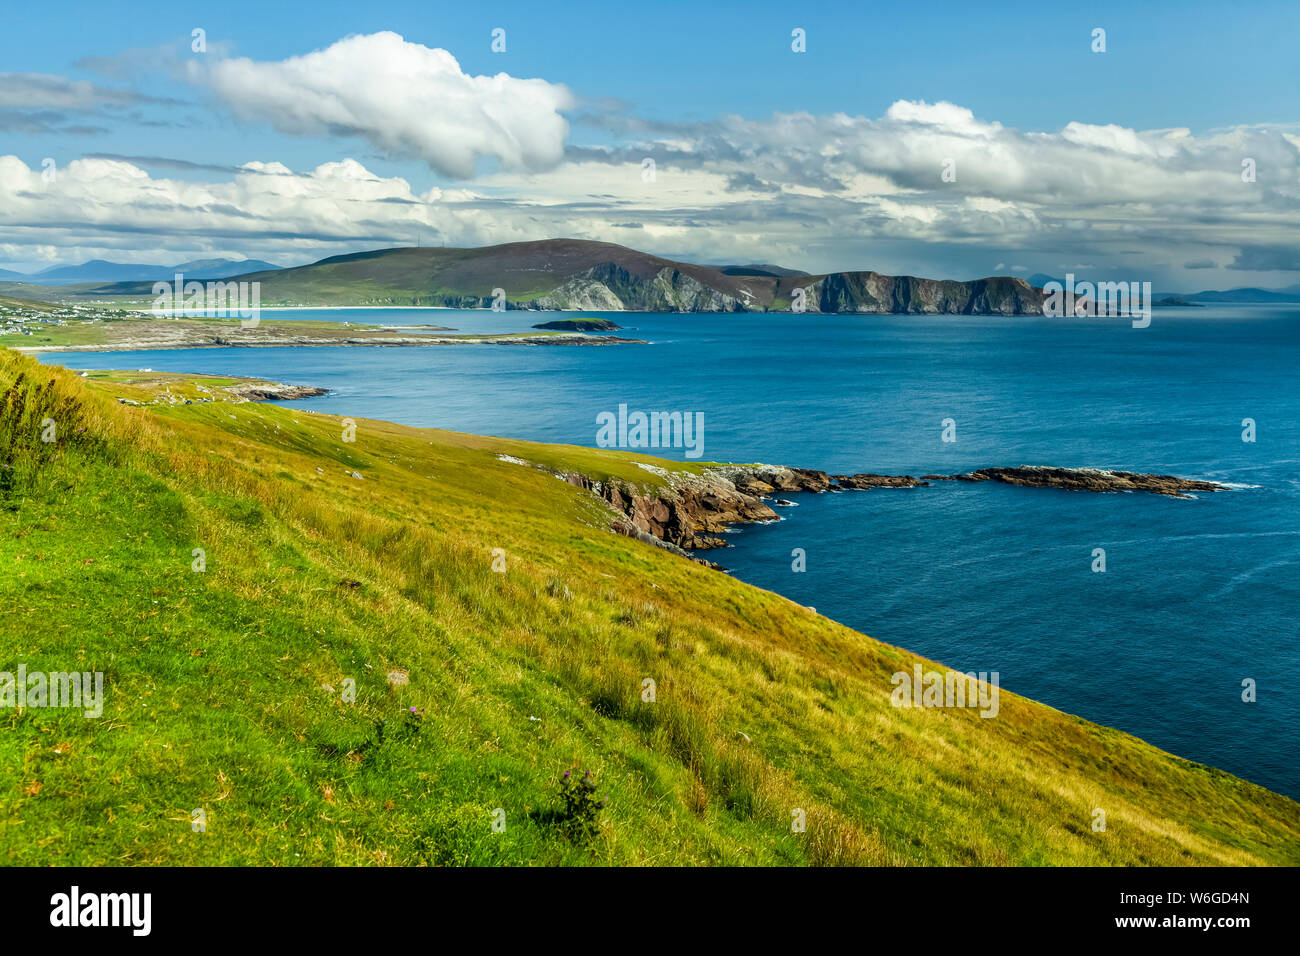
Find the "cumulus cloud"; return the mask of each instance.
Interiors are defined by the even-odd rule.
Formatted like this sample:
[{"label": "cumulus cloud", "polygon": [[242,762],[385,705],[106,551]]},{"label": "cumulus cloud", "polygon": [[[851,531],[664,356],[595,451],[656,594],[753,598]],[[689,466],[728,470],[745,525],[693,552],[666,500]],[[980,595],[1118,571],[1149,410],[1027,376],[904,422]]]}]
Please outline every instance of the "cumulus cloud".
[{"label": "cumulus cloud", "polygon": [[[277,120],[299,133],[355,132],[388,151],[418,156],[434,167],[470,172],[484,156],[498,160],[468,188],[415,190],[406,179],[379,176],[350,159],[299,173],[273,162],[249,163],[233,171],[155,157],[90,160],[61,172],[56,189],[22,166],[0,167],[0,242],[65,246],[70,260],[92,247],[153,241],[169,249],[168,235],[231,244],[250,255],[293,259],[424,240],[465,246],[563,235],[623,242],[657,253],[705,261],[773,261],[814,272],[853,268],[967,279],[1007,270],[1060,274],[1090,270],[1151,279],[1166,289],[1199,289],[1228,276],[1263,285],[1300,265],[1300,139],[1287,128],[1240,127],[1194,135],[1186,129],[1141,130],[1070,122],[1051,132],[1018,131],[953,104],[899,101],[878,118],[792,113],[757,119],[732,116],[696,123],[646,122],[599,113],[600,145],[566,143],[557,98],[536,115],[489,109],[479,78],[465,76],[449,55],[379,34],[439,77],[376,112],[370,105],[393,81],[330,73],[337,48],[377,37],[350,38],[316,54],[278,64],[219,61],[210,77],[214,91],[259,89],[231,95],[258,115],[287,99],[291,108]],[[466,91],[447,124],[420,125],[413,103],[430,102],[439,84]],[[471,119],[488,112],[516,134],[486,139]],[[215,173],[221,182],[201,183],[151,177],[166,174]],[[497,76],[503,90],[521,82],[552,93],[564,88]],[[642,178],[645,156],[657,163],[653,181]],[[368,62],[373,55],[352,52],[339,62]],[[1253,160],[1254,182],[1242,176],[1244,159]],[[223,64],[246,64],[223,80]]]},{"label": "cumulus cloud", "polygon": [[487,198],[466,190],[434,188],[417,193],[404,178],[379,176],[353,159],[325,163],[308,172],[296,172],[278,162],[255,161],[244,164],[228,179],[214,183],[156,177],[134,163],[110,158],[80,159],[56,170],[53,178],[15,156],[0,156],[0,246],[15,263],[49,258],[36,250],[59,249],[59,261],[72,262],[93,258],[151,261],[234,253],[300,262],[360,249],[437,242],[453,245],[476,245],[536,238],[528,214],[495,208]]},{"label": "cumulus cloud", "polygon": [[[1287,130],[1243,126],[1194,136],[1188,129],[1136,130],[1121,126],[1069,122],[1055,132],[1027,132],[984,119],[956,104],[898,101],[880,117],[786,113],[760,119],[731,116],[695,124],[621,125],[601,116],[599,128],[621,131],[623,142],[610,146],[569,147],[569,161],[586,169],[603,162],[618,167],[654,157],[660,183],[696,180],[700,186],[719,175],[731,201],[762,204],[763,218],[776,231],[790,218],[818,216],[828,234],[860,246],[863,239],[897,239],[939,245],[980,244],[1048,257],[1042,268],[1055,269],[1083,255],[1144,269],[1177,270],[1192,245],[1221,258],[1223,247],[1241,249],[1233,269],[1268,271],[1298,268],[1288,250],[1300,246],[1300,138]],[[712,218],[743,215],[715,200]]]},{"label": "cumulus cloud", "polygon": [[[761,120],[732,117],[673,130],[674,147],[665,139],[639,144],[658,148],[657,163],[711,169],[733,162],[764,181],[829,189],[847,189],[855,175],[883,176],[897,188],[984,196],[1012,202],[1095,208],[1125,202],[1188,202],[1238,208],[1280,201],[1294,211],[1300,201],[1300,150],[1290,135],[1245,127],[1196,138],[1185,129],[1142,131],[1072,122],[1054,133],[1025,132],[976,118],[970,110],[952,104],[899,101],[879,119],[844,115],[780,114]],[[1254,158],[1261,172],[1254,184],[1241,181],[1243,158]],[[608,153],[619,162],[638,147]],[[956,176],[942,179],[947,166]],[[599,151],[589,151],[589,159],[599,159]]]},{"label": "cumulus cloud", "polygon": [[322,50],[276,62],[258,62],[242,57],[189,62],[188,79],[209,88],[217,98],[244,119],[267,121],[281,132],[298,136],[358,135],[394,157],[421,159],[439,173],[458,178],[474,177],[480,158],[492,157],[508,170],[549,169],[561,161],[569,126],[562,113],[575,105],[568,88],[539,79],[519,79],[504,73],[479,77],[465,73],[452,53],[406,41],[394,32],[349,36]]}]

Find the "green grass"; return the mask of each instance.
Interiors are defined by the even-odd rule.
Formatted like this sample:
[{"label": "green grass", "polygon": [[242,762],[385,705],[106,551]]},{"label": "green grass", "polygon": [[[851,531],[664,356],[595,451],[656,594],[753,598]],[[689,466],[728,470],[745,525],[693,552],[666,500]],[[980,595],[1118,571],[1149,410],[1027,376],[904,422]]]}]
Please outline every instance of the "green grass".
[{"label": "green grass", "polygon": [[[498,460],[505,453],[552,468],[654,484],[641,456],[461,435],[359,419],[355,442],[343,442],[340,419],[262,404],[118,405],[145,387],[114,375],[85,379],[0,349],[0,534],[0,670],[103,670],[106,700],[100,719],[58,709],[0,710],[0,859],[12,864],[389,865],[436,864],[1298,864],[1300,805],[1225,773],[1179,759],[1128,736],[1004,692],[996,720],[972,712],[892,708],[890,674],[910,668],[915,656],[845,628],[785,599],[607,530],[611,517],[594,497],[541,470]],[[593,841],[571,841],[559,817],[561,773],[591,769],[608,803]],[[58,423],[58,443],[38,440],[46,416]],[[1095,807],[1107,811],[1107,832],[1090,829]],[[206,571],[191,571],[193,548],[206,549]],[[793,809],[805,810],[807,832],[791,832]],[[645,677],[657,682],[655,703],[640,699]],[[191,830],[194,809],[206,811],[207,832]],[[356,702],[343,700],[344,679],[356,681]],[[495,548],[505,551],[505,573],[492,571]],[[505,832],[492,830],[495,809],[505,810]]]},{"label": "green grass", "polygon": [[43,312],[52,311],[55,307],[48,303],[0,295],[0,311],[9,310],[23,310]]},{"label": "green grass", "polygon": [[106,325],[82,321],[72,321],[62,326],[32,325],[32,335],[24,335],[16,333],[0,333],[0,346],[10,346],[22,348],[32,348],[52,346],[69,347],[83,347],[103,344],[106,339]]}]

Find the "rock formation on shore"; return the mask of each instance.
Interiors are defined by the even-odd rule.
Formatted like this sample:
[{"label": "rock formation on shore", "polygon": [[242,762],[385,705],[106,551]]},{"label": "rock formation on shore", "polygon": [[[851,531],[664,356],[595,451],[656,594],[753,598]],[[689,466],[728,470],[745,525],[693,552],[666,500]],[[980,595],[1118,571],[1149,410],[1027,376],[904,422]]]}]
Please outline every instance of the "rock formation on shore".
[{"label": "rock formation on shore", "polygon": [[233,397],[242,398],[251,401],[271,401],[294,400],[325,395],[329,390],[323,387],[266,382],[246,384],[227,386],[223,389]]},{"label": "rock formation on shore", "polygon": [[870,473],[831,475],[817,470],[757,464],[715,466],[699,476],[674,476],[675,483],[669,491],[644,492],[625,482],[596,485],[576,475],[567,479],[596,491],[619,514],[635,536],[646,536],[686,552],[728,546],[725,540],[717,536],[732,524],[776,520],[780,518],[766,501],[775,492],[813,492],[928,487],[931,481],[995,481],[1027,487],[1044,487],[1097,492],[1140,491],[1177,497],[1188,497],[1187,492],[1227,490],[1223,484],[1174,476],[1084,468],[1078,469],[1029,466],[984,469],[956,475],[895,476]]},{"label": "rock formation on shore", "polygon": [[700,475],[641,465],[659,480],[643,486],[624,480],[597,481],[583,474],[557,474],[570,484],[589,490],[604,500],[615,516],[612,530],[659,546],[715,568],[717,564],[694,556],[691,552],[728,546],[719,535],[735,524],[781,520],[767,501],[777,492],[817,492],[928,487],[932,481],[1001,482],[1013,485],[1099,492],[1140,491],[1176,497],[1190,497],[1186,492],[1228,490],[1224,484],[1175,476],[1084,468],[1059,468],[1036,466],[989,468],[953,475],[894,476],[871,473],[832,476],[823,471],[766,464],[730,464],[707,467]]},{"label": "rock formation on shore", "polygon": [[[662,472],[670,482],[669,489],[644,490],[629,482],[595,482],[583,475],[563,475],[566,481],[597,493],[619,516],[614,530],[663,545],[689,556],[689,552],[729,546],[719,535],[733,524],[779,520],[779,516],[766,501],[775,492],[821,492],[878,487],[910,487],[929,484],[913,477],[866,474],[829,476],[825,471],[762,464],[713,466],[700,475]],[[715,563],[695,558],[702,563],[717,568]]]},{"label": "rock formation on shore", "polygon": [[595,482],[583,475],[568,475],[564,478],[571,483],[591,490],[604,499],[632,528],[683,550],[702,550],[726,546],[725,540],[716,536],[732,524],[775,520],[779,517],[758,495],[739,490],[734,483],[722,475],[707,473],[703,475],[676,475],[668,490],[644,490],[627,481]]}]

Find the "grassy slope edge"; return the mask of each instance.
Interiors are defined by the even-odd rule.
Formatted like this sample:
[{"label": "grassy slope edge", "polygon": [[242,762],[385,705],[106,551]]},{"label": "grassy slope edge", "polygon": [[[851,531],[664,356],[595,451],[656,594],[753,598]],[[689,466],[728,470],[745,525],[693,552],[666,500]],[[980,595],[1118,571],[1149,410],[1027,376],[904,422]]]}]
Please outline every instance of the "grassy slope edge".
[{"label": "grassy slope edge", "polygon": [[[0,860],[13,864],[801,864],[1295,864],[1300,861],[1300,804],[1224,773],[1171,756],[1137,739],[1005,692],[996,720],[972,711],[892,708],[889,676],[917,659],[764,591],[607,530],[610,516],[591,494],[497,455],[653,484],[640,456],[359,422],[355,443],[344,443],[338,418],[260,404],[118,405],[140,390],[110,379],[94,383],[0,349],[0,671],[104,670],[107,698],[100,719],[56,709],[0,710]],[[592,770],[609,802],[592,842],[570,842],[555,824],[558,778],[565,769]],[[642,678],[657,681],[657,702],[641,702]],[[58,442],[39,441],[44,418],[56,421]],[[807,832],[791,832],[793,809],[806,811]],[[1093,808],[1106,810],[1106,832],[1091,831]],[[190,570],[196,547],[206,549],[206,572]],[[207,832],[192,831],[192,810],[206,811]],[[347,677],[357,681],[356,703],[341,699]],[[493,572],[493,548],[504,549],[507,571]],[[494,809],[505,810],[505,832],[492,831]]]}]

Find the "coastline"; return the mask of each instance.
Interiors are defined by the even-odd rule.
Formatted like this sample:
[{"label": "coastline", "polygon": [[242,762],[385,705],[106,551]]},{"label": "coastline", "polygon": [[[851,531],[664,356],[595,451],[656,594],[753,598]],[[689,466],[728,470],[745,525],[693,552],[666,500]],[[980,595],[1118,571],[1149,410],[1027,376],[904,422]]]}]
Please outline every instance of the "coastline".
[{"label": "coastline", "polygon": [[599,481],[580,473],[560,472],[532,462],[517,461],[542,470],[597,495],[615,514],[614,532],[638,538],[718,570],[727,570],[716,563],[697,556],[692,552],[726,548],[730,543],[716,535],[728,533],[732,525],[786,520],[771,507],[794,504],[775,497],[776,493],[837,493],[883,489],[911,489],[931,487],[932,482],[1000,483],[1014,486],[1097,493],[1143,493],[1194,501],[1193,491],[1212,493],[1237,489],[1219,482],[1178,476],[1104,469],[1027,466],[986,468],[950,475],[886,475],[871,473],[832,475],[813,469],[763,464],[710,464],[699,475],[642,464],[642,469],[666,482],[666,488],[649,488],[630,481]]},{"label": "coastline", "polygon": [[438,333],[415,335],[391,335],[377,327],[371,335],[358,335],[369,330],[352,327],[337,335],[300,334],[281,329],[285,334],[258,339],[254,336],[233,338],[239,329],[222,334],[203,332],[164,337],[155,340],[137,339],[109,343],[49,344],[30,346],[0,344],[16,352],[26,354],[72,352],[123,352],[204,349],[349,346],[392,347],[422,347],[475,345],[589,347],[651,344],[645,340],[577,333],[512,333],[492,335],[449,335]]}]

